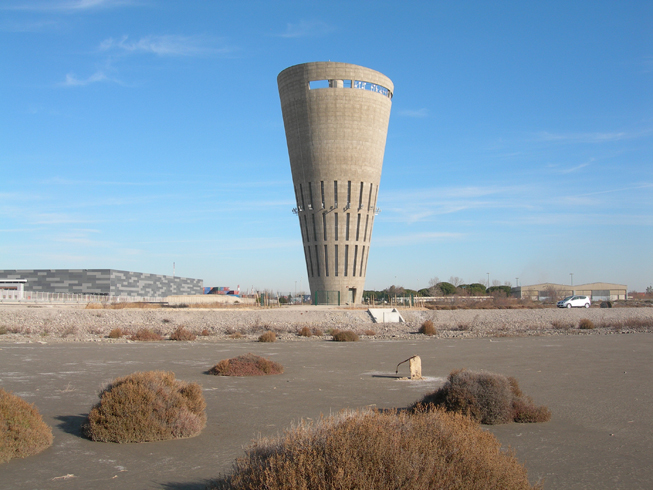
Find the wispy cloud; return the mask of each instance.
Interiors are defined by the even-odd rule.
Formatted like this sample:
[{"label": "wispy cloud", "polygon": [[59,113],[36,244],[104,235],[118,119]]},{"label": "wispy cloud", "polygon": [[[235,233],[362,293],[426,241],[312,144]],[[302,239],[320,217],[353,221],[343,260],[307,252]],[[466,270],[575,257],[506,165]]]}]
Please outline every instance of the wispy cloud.
[{"label": "wispy cloud", "polygon": [[89,237],[92,234],[97,234],[101,231],[92,229],[75,229],[68,232],[62,233],[52,238],[52,241],[85,246],[107,246],[112,245],[108,242],[95,240]]},{"label": "wispy cloud", "polygon": [[47,185],[59,185],[82,186],[92,185],[103,186],[154,186],[164,184],[171,184],[174,182],[163,182],[145,181],[141,182],[119,181],[86,180],[77,180],[58,177],[52,177],[54,178],[45,179],[40,183]]},{"label": "wispy cloud", "polygon": [[573,167],[561,169],[560,172],[563,174],[567,174],[576,172],[581,169],[590,165],[589,161],[588,163],[583,163],[579,165]]},{"label": "wispy cloud", "polygon": [[404,234],[392,236],[375,236],[374,241],[374,246],[395,246],[402,245],[421,244],[435,242],[439,242],[447,240],[453,240],[462,238],[465,235],[461,233],[443,232],[424,232],[426,233]]},{"label": "wispy cloud", "polygon": [[77,78],[75,74],[70,73],[66,75],[65,81],[60,84],[61,86],[70,87],[75,87],[84,86],[95,83],[100,82],[106,82],[110,81],[117,82],[117,80],[111,79],[102,71],[98,71],[86,78]]},{"label": "wispy cloud", "polygon": [[548,142],[573,143],[600,143],[640,138],[653,134],[653,129],[644,129],[646,130],[634,131],[602,132],[566,133],[554,133],[543,131],[536,134],[537,140]]},{"label": "wispy cloud", "polygon": [[97,222],[97,220],[94,220],[76,217],[67,214],[59,213],[38,213],[33,215],[31,220],[33,224],[52,225],[66,224],[79,223],[84,223]]},{"label": "wispy cloud", "polygon": [[288,38],[316,37],[325,35],[335,30],[334,27],[320,21],[307,21],[303,20],[298,23],[288,23],[285,32],[278,35],[279,37]]},{"label": "wispy cloud", "polygon": [[217,40],[206,36],[158,35],[152,35],[143,37],[137,40],[131,40],[125,35],[119,39],[109,38],[104,40],[100,45],[99,49],[102,51],[113,51],[117,50],[124,53],[141,54],[153,54],[159,56],[187,56],[228,55],[235,51],[235,48],[224,46],[221,47],[217,46]]},{"label": "wispy cloud", "polygon": [[0,9],[11,10],[42,11],[85,11],[135,5],[142,3],[134,0],[59,0],[43,1],[23,0],[20,2],[13,2],[7,5],[0,7]]},{"label": "wispy cloud", "polygon": [[454,199],[468,199],[500,194],[511,194],[522,193],[528,190],[525,186],[451,186],[453,187],[437,188],[411,189],[398,191],[383,192],[383,201],[426,200],[436,200],[440,201]]},{"label": "wispy cloud", "polygon": [[581,196],[589,196],[603,194],[622,192],[643,189],[653,189],[653,183],[649,182],[640,183],[635,185],[599,191],[588,193],[581,194]]},{"label": "wispy cloud", "polygon": [[52,29],[59,25],[58,21],[51,20],[29,21],[20,21],[6,20],[0,22],[0,31],[6,32],[23,33],[39,32]]},{"label": "wispy cloud", "polygon": [[405,117],[416,118],[424,118],[428,117],[429,113],[428,109],[426,108],[420,108],[422,109],[413,110],[407,109],[397,111],[398,115]]},{"label": "wispy cloud", "polygon": [[514,186],[457,186],[446,188],[406,189],[401,191],[387,192],[383,194],[384,220],[412,224],[419,222],[433,221],[435,217],[472,210],[506,209],[511,208],[523,208],[529,206],[524,200],[524,196],[532,195],[536,190],[523,185]]}]

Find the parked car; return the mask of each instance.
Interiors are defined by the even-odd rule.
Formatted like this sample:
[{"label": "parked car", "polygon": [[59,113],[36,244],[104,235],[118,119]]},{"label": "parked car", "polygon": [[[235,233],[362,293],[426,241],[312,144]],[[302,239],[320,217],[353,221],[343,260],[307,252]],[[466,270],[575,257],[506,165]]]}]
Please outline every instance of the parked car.
[{"label": "parked car", "polygon": [[574,295],[565,298],[557,303],[557,307],[562,308],[582,307],[589,308],[591,304],[590,298],[586,296]]}]

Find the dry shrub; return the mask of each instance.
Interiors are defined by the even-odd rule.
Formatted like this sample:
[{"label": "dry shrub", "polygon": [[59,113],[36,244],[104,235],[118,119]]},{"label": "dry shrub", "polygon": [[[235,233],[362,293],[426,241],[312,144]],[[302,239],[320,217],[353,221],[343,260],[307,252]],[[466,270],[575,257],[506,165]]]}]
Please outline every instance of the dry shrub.
[{"label": "dry shrub", "polygon": [[250,353],[245,354],[235,358],[222,360],[208,371],[209,374],[224,376],[254,376],[280,374],[285,370],[282,365],[265,358]]},{"label": "dry shrub", "polygon": [[374,336],[378,333],[376,331],[369,329],[364,331],[364,335],[369,336]]},{"label": "dry shrub", "polygon": [[120,327],[112,329],[109,333],[107,337],[115,339],[122,338],[125,334],[125,333]]},{"label": "dry shrub", "polygon": [[435,335],[437,332],[435,327],[432,321],[431,320],[427,320],[423,322],[418,331],[423,334],[429,336]]},{"label": "dry shrub", "polygon": [[276,342],[276,334],[272,331],[268,330],[259,336],[258,341],[261,342]]},{"label": "dry shrub", "polygon": [[203,329],[200,334],[200,336],[205,336],[203,337],[210,336],[210,331],[207,329]]},{"label": "dry shrub", "polygon": [[333,340],[339,342],[356,341],[360,340],[359,336],[354,332],[350,330],[344,331],[339,331],[333,335]]},{"label": "dry shrub", "polygon": [[300,336],[307,337],[311,337],[314,335],[313,334],[310,328],[306,326],[304,326],[298,331],[297,335]]},{"label": "dry shrub", "polygon": [[130,335],[129,340],[136,341],[158,341],[163,340],[163,336],[158,333],[146,328],[141,328],[134,334]]},{"label": "dry shrub", "polygon": [[192,332],[187,329],[183,326],[179,326],[170,336],[170,340],[177,341],[194,341],[197,336]]},{"label": "dry shrub", "polygon": [[311,331],[313,331],[313,335],[317,336],[321,336],[320,337],[324,335],[321,329],[320,329],[316,327]]},{"label": "dry shrub", "polygon": [[79,332],[78,331],[77,327],[73,326],[68,326],[61,334],[61,338],[65,338],[69,336],[70,335],[75,335]]},{"label": "dry shrub", "polygon": [[43,421],[40,414],[34,405],[30,404],[21,398],[0,388],[0,464],[15,458],[22,458],[36,454],[51,446],[53,439],[51,428]]},{"label": "dry shrub", "polygon": [[0,329],[0,335],[4,335],[8,332],[6,327],[5,326],[1,326]]},{"label": "dry shrub", "polygon": [[571,321],[553,320],[551,324],[554,329],[559,329],[568,330],[574,327],[574,325]]},{"label": "dry shrub", "polygon": [[530,397],[524,396],[526,397],[516,398],[513,401],[513,421],[520,423],[536,423],[549,421],[551,417],[551,412],[546,406],[536,406]]},{"label": "dry shrub", "polygon": [[627,329],[634,330],[647,330],[653,327],[653,318],[639,318],[632,317],[620,320],[602,320],[595,326],[606,328],[611,328],[618,331]]},{"label": "dry shrub", "polygon": [[229,338],[234,339],[240,339],[244,337],[240,332],[235,332],[231,334],[230,333]]},{"label": "dry shrub", "polygon": [[595,327],[594,323],[591,320],[584,318],[579,321],[579,328],[582,329],[594,329]]},{"label": "dry shrub", "polygon": [[421,401],[413,405],[412,410],[419,410],[421,406],[430,407],[441,407],[448,411],[460,413],[484,424],[492,425],[506,423],[512,420],[516,422],[541,422],[548,421],[551,415],[548,408],[535,406],[532,400],[522,393],[515,378],[492,373],[461,370],[451,372],[446,383],[438,390],[425,396]]},{"label": "dry shrub", "polygon": [[529,484],[525,467],[520,464],[512,451],[504,451],[495,436],[465,416],[434,410],[411,414],[392,411],[385,413],[370,411],[344,412],[312,423],[303,421],[276,438],[265,438],[255,441],[234,464],[232,472],[214,483],[214,490],[251,490],[264,488],[269,490],[308,489],[374,490],[419,489],[523,490],[535,488]]},{"label": "dry shrub", "polygon": [[136,442],[145,442],[192,437],[199,434],[206,424],[205,402],[200,385],[176,380],[173,372],[150,371],[136,373],[116,379],[100,393],[100,401],[91,411],[83,428],[85,435],[94,441],[123,443]]}]

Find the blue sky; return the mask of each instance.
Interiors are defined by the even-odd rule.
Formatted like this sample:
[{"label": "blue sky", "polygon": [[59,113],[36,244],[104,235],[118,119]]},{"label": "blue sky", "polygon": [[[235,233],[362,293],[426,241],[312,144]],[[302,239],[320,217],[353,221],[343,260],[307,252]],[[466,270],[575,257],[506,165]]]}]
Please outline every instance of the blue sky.
[{"label": "blue sky", "polygon": [[392,78],[395,89],[378,204],[382,211],[375,223],[365,289],[382,289],[396,283],[411,288],[427,287],[431,278],[461,277],[466,282],[494,280],[532,284],[546,281],[577,284],[597,281],[616,282],[641,291],[653,281],[653,3],[648,1],[454,2],[259,1],[2,0],[0,16],[0,268],[113,268],[161,274],[173,274],[204,279],[206,285],[291,291],[307,288],[307,281],[288,158],[276,81],[279,71],[297,63],[332,60],[364,65]]}]

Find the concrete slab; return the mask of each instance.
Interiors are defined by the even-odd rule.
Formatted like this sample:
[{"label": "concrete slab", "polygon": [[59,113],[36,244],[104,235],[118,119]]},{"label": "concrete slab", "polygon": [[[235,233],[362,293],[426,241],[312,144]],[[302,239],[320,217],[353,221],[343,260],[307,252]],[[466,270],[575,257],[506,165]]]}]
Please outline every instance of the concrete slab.
[{"label": "concrete slab", "polygon": [[[526,465],[533,483],[544,479],[544,489],[628,489],[653,487],[653,421],[649,415],[653,400],[653,336],[648,334],[455,340],[422,339],[413,341],[309,342],[263,343],[232,341],[208,344],[167,342],[101,345],[90,343],[0,344],[0,385],[34,403],[54,430],[54,446],[38,455],[0,465],[0,488],[23,489],[199,489],[228,468],[253,437],[275,435],[299,418],[314,418],[346,408],[373,406],[381,408],[404,407],[441,385],[450,371],[458,368],[483,369],[517,377],[524,392],[551,409],[554,417],[546,424],[512,424],[488,428],[506,445],[511,445]],[[149,369],[173,370],[180,379],[202,383],[207,403],[208,425],[201,435],[192,439],[144,444],[108,444],[92,442],[81,437],[80,426],[104,384],[118,376]],[[248,352],[262,355],[282,363],[287,371],[281,376],[252,378],[227,378],[208,376],[203,372],[221,359]],[[421,356],[424,381],[399,381],[395,372],[396,363],[416,354]]]},{"label": "concrete slab", "polygon": [[405,321],[399,311],[395,308],[369,308],[368,311],[374,322],[375,323],[404,323]]}]

